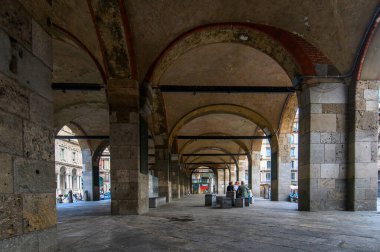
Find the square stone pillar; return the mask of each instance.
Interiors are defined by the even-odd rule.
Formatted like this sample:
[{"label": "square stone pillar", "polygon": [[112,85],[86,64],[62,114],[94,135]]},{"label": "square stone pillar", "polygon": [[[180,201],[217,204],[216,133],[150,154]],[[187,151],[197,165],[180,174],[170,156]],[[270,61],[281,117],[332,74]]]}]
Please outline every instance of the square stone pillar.
[{"label": "square stone pillar", "polygon": [[236,165],[230,165],[230,167],[231,179],[234,185],[237,180],[238,182],[237,178],[236,169]]},{"label": "square stone pillar", "polygon": [[184,178],[184,174],[181,170],[179,173],[180,189],[180,197],[183,197],[185,195],[185,191]]},{"label": "square stone pillar", "polygon": [[110,134],[111,164],[111,214],[141,214],[147,212],[149,208],[149,182],[148,167],[141,167],[140,154],[141,134],[147,134],[147,132],[143,132],[144,128],[142,119],[139,113],[139,86],[136,81],[128,79],[109,79],[110,123]]},{"label": "square stone pillar", "polygon": [[[2,6],[0,28],[0,128],[0,213],[0,251],[53,251],[57,250],[56,229],[56,190],[54,152],[54,137],[53,94],[51,89],[52,73],[52,44],[51,37],[48,33],[49,28],[40,26],[18,1],[4,0]],[[41,2],[41,6],[49,16],[51,9],[47,2]]]},{"label": "square stone pillar", "polygon": [[129,123],[123,123],[111,122],[110,129],[111,166],[111,179],[112,183],[111,190],[111,210],[112,214],[141,214],[147,212],[149,207],[149,190],[148,186],[149,182],[148,175],[140,173],[139,150],[140,152],[139,137],[139,117],[137,113],[130,113],[131,119]]},{"label": "square stone pillar", "polygon": [[217,194],[224,194],[227,186],[228,186],[228,182],[226,185],[225,176],[225,170],[223,169],[218,169],[217,171],[217,175],[218,187]]},{"label": "square stone pillar", "polygon": [[261,155],[260,151],[253,151],[252,154],[252,188],[251,188],[253,196],[256,197],[260,197],[260,175],[261,177],[260,170],[260,159]]},{"label": "square stone pillar", "polygon": [[[278,148],[278,152],[272,155],[271,190],[271,199],[275,201],[288,201],[289,199],[291,180],[291,164],[290,151],[291,147],[290,140],[290,134],[280,134],[278,138],[279,147]],[[277,162],[273,162],[274,159]],[[278,167],[274,167],[275,164]]]},{"label": "square stone pillar", "polygon": [[172,197],[172,193],[170,177],[170,166],[169,155],[167,149],[160,149],[156,146],[156,159],[155,168],[153,169],[157,170],[159,187],[159,197],[166,197],[166,201],[167,203],[171,202]]},{"label": "square stone pillar", "polygon": [[302,92],[298,93],[298,98],[300,106],[299,122],[300,126],[299,137],[299,209],[308,211],[329,210],[341,210],[345,209],[346,197],[346,178],[347,168],[346,163],[347,139],[346,127],[347,85],[339,83],[324,83],[310,87],[305,83]]},{"label": "square stone pillar", "polygon": [[[94,169],[92,161],[92,153],[90,149],[86,148],[87,149],[82,149],[82,156],[83,178],[83,189],[84,195],[83,195],[85,200],[95,201],[100,199],[99,184],[99,168],[97,165],[97,172],[98,173],[94,174]],[[85,192],[87,191],[88,198],[85,197],[86,193]]]},{"label": "square stone pillar", "polygon": [[376,211],[377,207],[377,191],[378,169],[377,165],[378,143],[378,109],[379,81],[357,81],[355,85],[351,85],[350,94],[350,109],[349,150],[348,181],[348,209],[355,211],[359,210],[370,211]]},{"label": "square stone pillar", "polygon": [[179,199],[180,197],[180,183],[179,170],[179,166],[177,162],[170,162],[170,170],[172,175],[171,178],[172,198],[175,199]]}]

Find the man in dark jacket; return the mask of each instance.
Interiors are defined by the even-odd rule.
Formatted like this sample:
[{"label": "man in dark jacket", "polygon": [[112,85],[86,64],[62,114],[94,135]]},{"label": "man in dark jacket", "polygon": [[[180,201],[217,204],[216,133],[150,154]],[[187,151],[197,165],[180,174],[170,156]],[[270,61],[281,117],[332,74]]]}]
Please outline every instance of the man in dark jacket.
[{"label": "man in dark jacket", "polygon": [[227,187],[227,191],[234,191],[234,187],[232,182],[229,182],[229,185]]}]

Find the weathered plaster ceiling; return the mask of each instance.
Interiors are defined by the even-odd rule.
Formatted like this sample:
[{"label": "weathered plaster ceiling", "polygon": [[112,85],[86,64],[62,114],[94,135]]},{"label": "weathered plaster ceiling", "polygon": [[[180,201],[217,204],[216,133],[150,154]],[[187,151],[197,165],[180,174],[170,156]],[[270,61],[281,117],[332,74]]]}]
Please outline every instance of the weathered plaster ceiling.
[{"label": "weathered plaster ceiling", "polygon": [[[238,0],[234,1],[225,0],[179,1],[152,1],[130,0],[125,2],[138,74],[138,80],[142,81],[152,64],[174,39],[188,31],[203,25],[219,23],[240,23],[260,24],[276,27],[300,36],[316,47],[331,60],[340,72],[347,72],[351,67],[360,40],[373,11],[380,1],[359,0],[355,1],[348,0],[334,1],[329,0],[313,1]],[[290,81],[281,67],[272,59],[257,50],[238,44],[219,43],[196,48],[179,57],[167,70],[160,80],[160,84],[171,85],[220,85],[291,86]],[[104,60],[96,28],[86,1],[65,0],[54,0],[51,8],[46,1],[20,1],[46,29],[47,9],[53,8],[51,20],[61,31],[56,30],[51,33],[58,38],[53,41],[54,59],[53,81],[57,82],[104,83],[94,62],[84,48],[88,49],[100,65],[104,68]],[[197,108],[212,104],[237,104],[258,112],[272,124],[273,128],[277,130],[287,94],[198,94],[168,93],[163,95],[165,105],[167,126],[170,131],[180,118]],[[72,122],[78,125],[88,134],[108,134],[108,106],[104,90],[100,92],[55,92],[56,126]],[[254,130],[254,126],[245,123],[243,119],[237,119],[230,115],[225,117],[219,114],[204,118],[200,118],[191,122],[179,132],[184,135],[193,134],[204,134],[208,132],[237,132],[233,135],[246,134]],[[238,152],[240,147],[231,141],[197,141],[189,145],[189,151],[194,151],[198,148],[210,145],[223,146],[232,152]],[[378,65],[371,69],[365,66],[373,63],[378,55],[378,46],[370,48],[362,75],[378,79]],[[82,48],[68,39],[71,35],[82,43]],[[373,41],[379,41],[378,30]],[[184,143],[180,140],[179,147]],[[123,23],[119,19],[117,24]]]},{"label": "weathered plaster ceiling", "polygon": [[217,43],[199,47],[188,52],[183,55],[178,59],[174,63],[163,75],[160,80],[160,85],[202,85],[202,84],[222,86],[291,86],[291,83],[286,73],[272,58],[261,52],[245,45],[233,43]]},{"label": "weathered plaster ceiling", "polygon": [[53,71],[54,73],[53,78],[53,82],[78,83],[95,83],[102,84],[103,82],[102,78],[96,65],[90,57],[87,52],[80,48],[74,44],[65,42],[57,39],[53,39],[53,56],[54,60]]},{"label": "weathered plaster ceiling", "polygon": [[[272,58],[253,48],[244,45],[231,43],[217,43],[196,48],[186,53],[180,57],[169,67],[160,80],[160,85],[215,85],[242,86],[246,85],[255,86],[292,86],[289,78],[283,69]],[[204,93],[200,94],[182,93],[163,93],[168,126],[170,130],[186,114],[197,108],[213,104],[234,104],[243,106],[259,113],[271,123],[273,128],[277,128],[287,94],[257,93],[236,94]],[[202,135],[217,132],[228,135],[254,135],[258,128],[254,123],[240,116],[218,113],[220,114],[210,114],[194,119],[179,130],[179,135]],[[230,153],[239,151],[239,147],[233,142],[224,140],[216,141],[208,141],[202,140],[190,146],[224,146]],[[246,140],[240,140],[249,150],[253,141]],[[185,141],[177,140],[179,151],[183,146]]]},{"label": "weathered plaster ceiling", "polygon": [[100,64],[104,67],[102,53],[100,47],[99,42],[89,9],[86,1],[68,0],[53,0],[53,15],[52,19],[53,23],[64,29],[74,36],[85,45],[88,49],[96,58]]},{"label": "weathered plaster ceiling", "polygon": [[140,78],[144,77],[151,64],[158,56],[175,38],[192,29],[207,24],[233,22],[254,23],[267,25],[280,28],[298,34],[322,51],[342,73],[350,69],[357,47],[372,13],[379,1],[369,1],[365,0],[353,1],[349,0],[333,1],[329,0],[313,1],[282,1],[270,0],[266,1],[258,0],[250,1],[242,0],[230,1],[226,0],[216,1],[211,0],[193,1],[148,1],[135,0],[125,1],[127,11],[133,34],[135,51]]},{"label": "weathered plaster ceiling", "polygon": [[252,135],[255,131],[257,126],[248,120],[243,118],[239,116],[227,114],[209,114],[197,118],[193,120],[187,124],[179,131],[179,135],[192,135],[194,136],[206,134],[210,132],[215,132],[216,129],[219,129],[216,131],[223,133],[227,135]]}]

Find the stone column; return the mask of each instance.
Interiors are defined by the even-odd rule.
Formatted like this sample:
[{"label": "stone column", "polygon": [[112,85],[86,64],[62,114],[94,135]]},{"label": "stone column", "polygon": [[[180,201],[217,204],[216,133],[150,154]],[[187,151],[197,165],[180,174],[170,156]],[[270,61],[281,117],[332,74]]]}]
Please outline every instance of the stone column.
[{"label": "stone column", "polygon": [[379,81],[357,81],[356,86],[351,84],[350,95],[350,103],[349,140],[349,153],[348,176],[348,209],[355,211],[359,210],[370,211],[376,211],[377,207],[377,190],[378,170],[377,166],[378,138],[378,109]]},{"label": "stone column", "polygon": [[71,175],[70,174],[68,178],[69,180],[69,189],[72,190],[73,188],[73,176]]},{"label": "stone column", "polygon": [[185,194],[184,177],[184,174],[181,170],[179,173],[180,187],[180,197],[183,197]]},{"label": "stone column", "polygon": [[237,181],[236,172],[236,165],[230,165],[231,180],[233,183],[234,185],[236,181]]},{"label": "stone column", "polygon": [[261,156],[260,151],[253,151],[252,154],[252,193],[254,197],[260,197],[260,175],[261,177],[260,170],[260,158]]},{"label": "stone column", "polygon": [[180,188],[179,171],[179,166],[177,162],[170,162],[170,169],[172,176],[171,175],[172,187],[172,198],[175,199],[179,199],[180,197]]},{"label": "stone column", "polygon": [[[140,128],[142,122],[139,113],[139,86],[137,82],[129,79],[118,79],[114,78],[109,80],[110,123],[110,130],[111,168],[111,179],[112,183],[111,190],[111,214],[132,214],[130,215],[146,213],[149,208],[149,188],[148,167],[140,167],[140,136],[142,128]],[[142,134],[146,135],[147,131]]]},{"label": "stone column", "polygon": [[60,174],[58,174],[57,177],[57,188],[59,192],[60,186],[60,182],[61,184],[60,178]]},{"label": "stone column", "polygon": [[[83,196],[84,200],[90,200],[94,200],[94,191],[93,174],[92,170],[93,168],[92,163],[92,159],[91,150],[87,148],[83,148],[82,151],[82,165],[83,187],[83,191],[84,195]],[[86,190],[88,194],[88,199],[86,197]]]},{"label": "stone column", "polygon": [[299,209],[308,211],[329,210],[340,210],[345,209],[346,189],[346,152],[347,148],[346,141],[347,136],[345,127],[346,123],[346,114],[347,92],[346,85],[339,83],[324,83],[310,87],[306,83],[302,92],[298,94],[298,98],[300,105],[300,111],[299,158]]},{"label": "stone column", "polygon": [[245,176],[246,164],[247,166],[246,161],[241,161],[243,162],[239,162],[238,170],[239,178],[238,177],[239,184],[242,180],[243,182],[244,180],[246,185],[248,185],[248,181],[246,181],[245,180]]},{"label": "stone column", "polygon": [[92,168],[92,181],[93,179],[92,186],[93,184],[92,191],[92,200],[95,201],[99,201],[100,199],[100,193],[99,176],[99,164],[97,163],[92,162],[93,167]]},{"label": "stone column", "polygon": [[[290,134],[280,134],[278,138],[279,145],[277,155],[274,157],[277,158],[277,169],[272,169],[271,184],[271,199],[275,201],[288,201],[289,199],[291,180],[291,164],[290,151],[291,147],[290,140]],[[274,164],[275,164],[272,159],[272,168]],[[275,171],[278,174],[274,174]]]},{"label": "stone column", "polygon": [[184,176],[185,174],[184,178],[185,184],[185,193],[188,194],[186,193],[192,192],[190,180],[189,176],[185,173]]},{"label": "stone column", "polygon": [[[3,10],[1,15],[0,30],[0,126],[1,130],[0,139],[0,171],[0,207],[1,211],[0,240],[0,247],[4,251],[53,251],[57,250],[56,229],[56,212],[55,195],[56,191],[54,153],[53,95],[51,87],[52,75],[52,45],[46,22],[39,24],[24,8],[19,1],[3,0],[2,5]],[[40,2],[41,6],[48,16],[52,13],[48,3]]]},{"label": "stone column", "polygon": [[217,182],[218,180],[218,189],[217,193],[220,194],[224,194],[226,188],[225,187],[225,170],[223,169],[218,169],[217,172],[218,178]]},{"label": "stone column", "polygon": [[65,191],[69,189],[70,187],[69,179],[69,175],[66,175],[65,178],[65,188],[66,190]]},{"label": "stone column", "polygon": [[77,185],[77,189],[80,190],[80,178],[81,177],[77,176],[77,182],[76,180]]},{"label": "stone column", "polygon": [[155,169],[156,169],[158,173],[159,191],[159,197],[166,197],[166,199],[167,203],[171,202],[172,194],[171,184],[170,177],[169,156],[167,149],[161,149],[157,147],[156,148],[156,158]]}]

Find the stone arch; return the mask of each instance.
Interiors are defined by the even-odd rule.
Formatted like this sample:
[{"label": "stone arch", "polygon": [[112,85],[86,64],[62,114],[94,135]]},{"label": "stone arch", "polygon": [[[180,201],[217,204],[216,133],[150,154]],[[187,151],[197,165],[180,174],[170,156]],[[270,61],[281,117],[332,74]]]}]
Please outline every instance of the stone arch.
[{"label": "stone arch", "polygon": [[379,27],[380,19],[380,4],[374,14],[365,37],[364,38],[364,46],[359,57],[359,65],[356,74],[356,80],[380,80],[380,50],[379,46],[380,42],[380,31]]},{"label": "stone arch", "polygon": [[177,37],[161,54],[152,65],[145,79],[146,81],[154,86],[158,84],[161,76],[170,65],[179,57],[186,52],[196,47],[209,44],[226,42],[239,43],[255,48],[267,54],[279,63],[287,73],[291,80],[298,75],[313,75],[316,73],[315,68],[316,64],[322,64],[331,65],[331,62],[316,48],[298,35],[289,32],[278,28],[265,25],[244,23],[221,23],[207,25],[195,28]]},{"label": "stone arch", "polygon": [[[218,168],[216,167],[214,167],[210,165],[211,166],[199,167],[200,166],[192,168],[190,169],[190,177],[192,180],[192,176],[194,173],[198,173],[195,171],[198,169],[206,169],[211,170],[214,176],[215,180],[215,190],[217,193],[218,189],[218,181],[219,183],[218,174]],[[213,191],[210,192],[214,193]],[[192,190],[192,185],[191,188]],[[209,189],[210,191],[210,188]]]},{"label": "stone arch", "polygon": [[291,158],[290,154],[291,152],[290,133],[292,133],[293,123],[297,112],[298,106],[297,94],[290,94],[287,98],[282,111],[280,120],[278,128],[279,129],[278,136],[278,140],[279,146],[277,158],[278,169],[271,171],[271,180],[272,200],[287,200],[290,191],[289,187],[291,183]]},{"label": "stone arch", "polygon": [[[349,126],[349,136],[348,140],[350,147],[348,151],[347,192],[348,197],[347,206],[347,210],[355,210],[376,211],[377,205],[378,178],[377,157],[379,136],[378,138],[378,122],[379,118],[378,111],[378,104],[380,77],[380,30],[379,26],[380,20],[380,5],[378,5],[365,34],[363,38],[363,46],[359,52],[358,59],[359,64],[355,70],[355,75],[350,84],[349,97],[349,118],[353,119],[348,122]],[[371,155],[365,155],[365,153],[374,153]]]},{"label": "stone arch", "polygon": [[[253,123],[259,126],[266,134],[271,136],[270,141],[273,155],[277,158],[278,142],[277,134],[273,128],[267,120],[262,116],[258,113],[254,111],[244,107],[238,105],[228,104],[220,104],[216,105],[212,105],[201,107],[190,112],[179,120],[172,129],[168,139],[169,149],[171,149],[173,143],[175,138],[179,131],[185,124],[198,117],[209,114],[217,113],[232,114],[240,116],[249,120]],[[249,185],[252,186],[252,159],[250,155],[248,155],[248,165],[249,181]],[[274,164],[277,165],[277,162]],[[247,149],[245,149],[248,153]]]},{"label": "stone arch", "polygon": [[60,185],[58,187],[59,190],[65,190],[66,188],[65,182],[66,178],[65,179],[66,173],[66,168],[65,166],[61,166],[59,172],[59,181]]},{"label": "stone arch", "polygon": [[108,73],[103,69],[103,67],[99,61],[96,57],[86,45],[78,38],[73,34],[67,30],[55,23],[52,24],[54,34],[69,40],[73,42],[84,51],[85,51],[94,63],[96,66],[102,78],[104,84],[107,84]]},{"label": "stone arch", "polygon": [[168,142],[169,150],[173,144],[174,140],[178,133],[181,128],[186,124],[195,118],[209,114],[231,114],[243,117],[244,118],[259,126],[266,134],[271,136],[271,143],[273,149],[277,150],[278,145],[276,133],[273,128],[267,120],[262,116],[258,113],[245,107],[237,105],[231,104],[217,104],[213,105],[210,105],[198,108],[190,112],[181,118],[174,126],[171,131],[169,135]]},{"label": "stone arch", "polygon": [[99,179],[100,175],[99,170],[99,164],[100,158],[103,152],[109,145],[109,140],[107,139],[108,140],[103,140],[98,146],[92,155],[92,179],[93,183],[92,188],[93,192],[92,193],[92,199],[95,200],[99,200],[100,198],[100,190]]},{"label": "stone arch", "polygon": [[291,132],[292,132],[293,121],[294,121],[298,107],[298,103],[297,96],[294,92],[294,94],[289,94],[284,105],[283,111],[282,111],[278,129],[279,129],[279,134],[285,134]]}]

